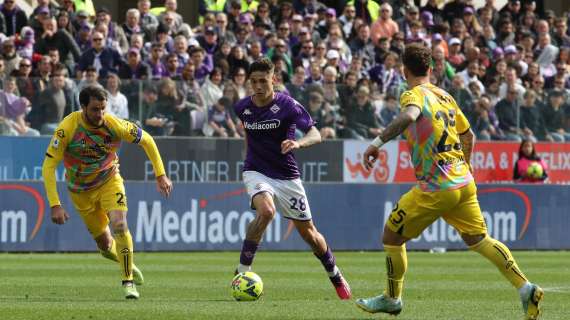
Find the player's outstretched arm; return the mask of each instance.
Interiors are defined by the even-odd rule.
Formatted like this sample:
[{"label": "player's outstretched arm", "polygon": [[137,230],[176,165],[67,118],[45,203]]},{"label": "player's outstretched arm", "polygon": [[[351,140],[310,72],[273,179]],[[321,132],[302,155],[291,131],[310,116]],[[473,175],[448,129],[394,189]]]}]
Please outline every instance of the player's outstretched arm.
[{"label": "player's outstretched arm", "polygon": [[157,183],[157,189],[160,193],[166,197],[168,197],[172,190],[173,186],[171,181],[166,175],[163,163],[159,152],[155,142],[153,138],[147,133],[143,129],[140,144],[144,150],[148,158],[151,160],[153,167]]},{"label": "player's outstretched arm", "polygon": [[471,162],[470,161],[473,149],[474,149],[475,137],[475,136],[473,132],[470,127],[466,132],[459,135],[459,139],[462,147],[462,149],[465,159],[466,162],[469,167],[470,171],[472,172]]},{"label": "player's outstretched arm", "polygon": [[381,133],[380,135],[373,140],[371,144],[366,150],[363,157],[363,164],[367,169],[371,169],[379,154],[379,149],[382,145],[403,133],[405,129],[419,117],[421,113],[420,107],[415,105],[407,105],[402,111]]},{"label": "player's outstretched arm", "polygon": [[47,195],[51,210],[51,219],[53,223],[59,224],[63,224],[69,219],[69,215],[61,206],[59,196],[57,190],[55,171],[60,161],[50,154],[49,149],[47,154],[42,167],[42,174],[44,183],[44,187]]},{"label": "player's outstretched arm", "polygon": [[321,142],[322,140],[319,130],[313,125],[306,134],[302,138],[297,141],[288,139],[283,141],[281,145],[281,153],[285,154],[296,149],[309,147],[310,146]]}]

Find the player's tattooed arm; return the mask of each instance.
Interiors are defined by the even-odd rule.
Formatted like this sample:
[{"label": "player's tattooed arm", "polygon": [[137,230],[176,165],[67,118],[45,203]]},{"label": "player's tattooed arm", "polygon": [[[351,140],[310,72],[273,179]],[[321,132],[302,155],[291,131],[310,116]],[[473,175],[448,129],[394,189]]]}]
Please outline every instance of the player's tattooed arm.
[{"label": "player's tattooed arm", "polygon": [[288,139],[283,141],[281,145],[281,153],[285,154],[296,149],[309,147],[310,146],[321,142],[322,140],[319,130],[314,126],[309,129],[305,136],[297,141]]},{"label": "player's tattooed arm", "polygon": [[421,114],[421,110],[419,106],[413,105],[407,105],[402,111],[382,132],[379,137],[384,143],[389,141],[403,133],[406,128],[418,118]]},{"label": "player's tattooed arm", "polygon": [[305,148],[310,146],[321,142],[322,138],[318,129],[314,126],[305,134],[305,136],[304,137],[298,140],[300,148]]},{"label": "player's tattooed arm", "polygon": [[471,128],[464,133],[459,135],[459,137],[466,163],[470,164],[471,155],[474,147],[475,137]]}]

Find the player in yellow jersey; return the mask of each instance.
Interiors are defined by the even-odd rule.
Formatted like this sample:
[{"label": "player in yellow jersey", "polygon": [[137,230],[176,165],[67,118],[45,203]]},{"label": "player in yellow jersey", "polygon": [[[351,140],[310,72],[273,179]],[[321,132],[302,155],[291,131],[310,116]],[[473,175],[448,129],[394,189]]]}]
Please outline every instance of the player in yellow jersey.
[{"label": "player in yellow jersey", "polygon": [[477,197],[477,190],[471,171],[470,160],[474,143],[474,135],[466,118],[452,97],[445,91],[429,83],[430,76],[431,50],[416,43],[406,47],[403,57],[404,72],[409,89],[400,96],[401,112],[372,143],[365,152],[363,162],[366,169],[371,169],[379,154],[379,148],[385,143],[403,133],[406,137],[409,146],[418,184],[400,198],[385,225],[382,239],[386,253],[387,283],[384,293],[378,296],[366,299],[358,299],[356,303],[358,307],[372,313],[382,312],[396,315],[401,312],[403,304],[401,297],[403,288],[404,275],[407,269],[406,242],[420,235],[422,231],[440,217],[456,229],[470,249],[477,252],[492,262],[519,292],[525,314],[527,319],[539,319],[539,304],[543,297],[543,290],[535,284],[530,283],[520,270],[509,249],[502,243],[488,235]]},{"label": "player in yellow jersey", "polygon": [[152,137],[135,124],[104,113],[107,106],[107,94],[103,89],[89,85],[81,91],[79,98],[82,110],[70,114],[60,123],[48,147],[42,170],[46,192],[51,209],[51,220],[57,224],[63,224],[69,219],[69,215],[61,205],[56,187],[55,172],[57,166],[62,159],[66,170],[66,180],[71,200],[104,257],[120,264],[123,288],[126,299],[139,299],[139,294],[134,284],[142,284],[144,280],[141,272],[133,263],[133,242],[127,223],[127,200],[123,181],[119,173],[117,151],[121,141],[140,144],[152,162],[159,192],[168,197],[172,190],[172,183],[166,175],[159,152]]}]

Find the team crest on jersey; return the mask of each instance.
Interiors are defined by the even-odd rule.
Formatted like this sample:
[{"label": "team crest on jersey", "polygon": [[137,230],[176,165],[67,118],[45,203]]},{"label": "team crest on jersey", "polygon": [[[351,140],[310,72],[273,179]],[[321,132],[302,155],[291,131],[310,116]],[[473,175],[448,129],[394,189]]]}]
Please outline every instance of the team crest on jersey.
[{"label": "team crest on jersey", "polygon": [[251,109],[246,108],[243,113],[243,115],[250,115],[253,113],[249,110]]},{"label": "team crest on jersey", "polygon": [[277,105],[273,105],[270,109],[273,113],[277,113],[280,109]]},{"label": "team crest on jersey", "polygon": [[256,183],[255,190],[261,190],[262,186],[261,182],[260,184],[259,182],[257,185]]},{"label": "team crest on jersey", "polygon": [[54,149],[58,149],[59,145],[59,139],[54,139],[53,144],[52,142],[52,146]]}]

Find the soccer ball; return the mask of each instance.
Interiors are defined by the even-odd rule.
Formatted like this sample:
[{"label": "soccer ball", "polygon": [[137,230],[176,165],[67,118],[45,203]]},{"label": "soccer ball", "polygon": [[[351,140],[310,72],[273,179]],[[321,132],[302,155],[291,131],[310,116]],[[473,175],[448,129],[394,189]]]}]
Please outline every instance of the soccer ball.
[{"label": "soccer ball", "polygon": [[540,163],[536,162],[533,162],[528,166],[527,171],[527,176],[534,179],[538,179],[542,178],[543,174],[543,168]]},{"label": "soccer ball", "polygon": [[238,301],[254,301],[258,299],[262,295],[263,289],[263,283],[261,278],[255,273],[250,271],[248,272],[238,273],[233,279],[231,284],[231,288],[232,296]]}]

